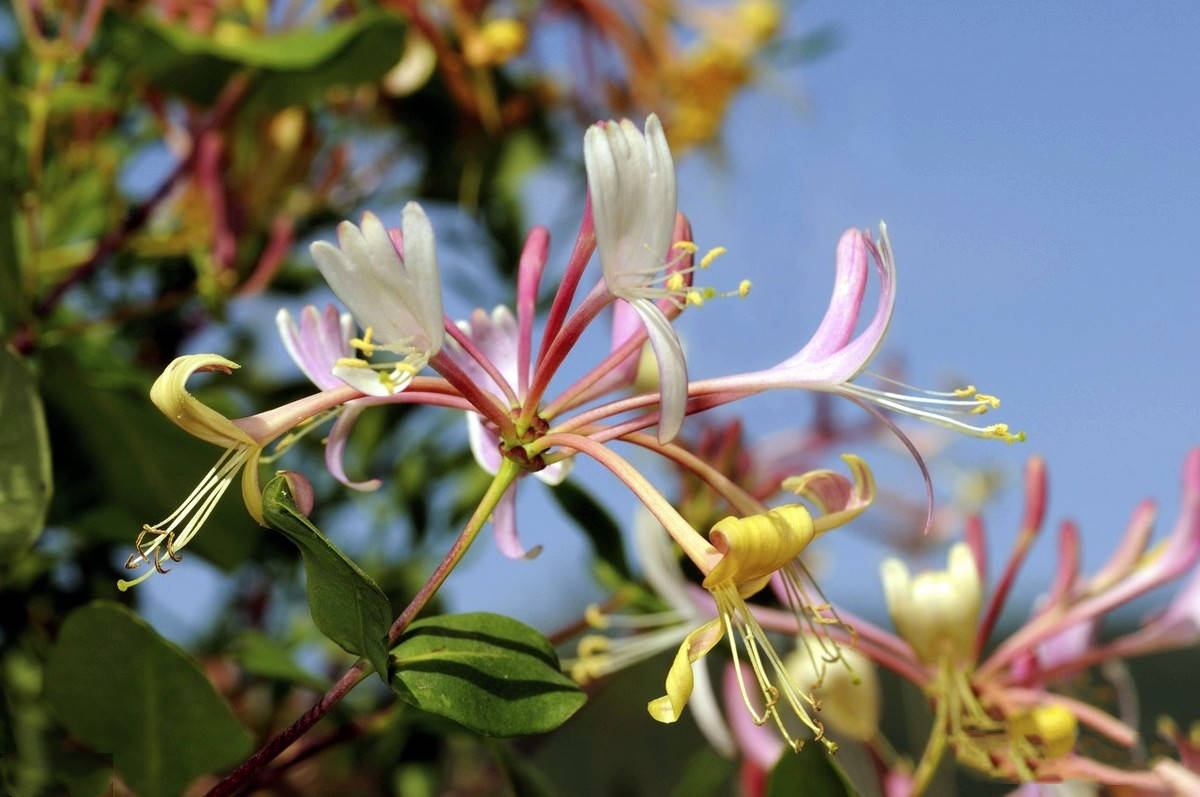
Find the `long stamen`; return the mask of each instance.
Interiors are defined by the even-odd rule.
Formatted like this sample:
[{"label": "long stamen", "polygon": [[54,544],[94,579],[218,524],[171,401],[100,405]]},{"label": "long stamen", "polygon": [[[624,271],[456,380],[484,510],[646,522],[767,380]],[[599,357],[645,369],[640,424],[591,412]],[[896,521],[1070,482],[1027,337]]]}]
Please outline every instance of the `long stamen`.
[{"label": "long stamen", "polygon": [[[164,573],[168,571],[162,565],[162,547],[168,557],[175,561],[180,561],[179,550],[188,544],[211,513],[253,451],[250,446],[241,445],[226,449],[215,464],[179,507],[158,523],[144,525],[135,544],[136,552],[127,559],[125,568],[132,570],[146,564],[152,565],[151,569],[132,581],[118,580],[118,587],[122,592],[142,582],[155,572]],[[147,544],[144,539],[152,534],[155,538]]]}]

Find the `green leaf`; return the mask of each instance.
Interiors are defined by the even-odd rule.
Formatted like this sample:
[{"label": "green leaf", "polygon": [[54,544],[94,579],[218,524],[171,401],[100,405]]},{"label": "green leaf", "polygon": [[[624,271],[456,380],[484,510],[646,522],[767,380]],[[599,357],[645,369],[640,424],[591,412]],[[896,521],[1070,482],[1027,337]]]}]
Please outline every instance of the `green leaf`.
[{"label": "green leaf", "polygon": [[611,566],[624,579],[633,579],[625,554],[620,529],[609,513],[582,488],[569,480],[553,488],[551,494],[559,505],[576,523],[588,538],[596,555]]},{"label": "green leaf", "polygon": [[491,736],[506,737],[546,732],[559,726],[582,706],[587,699],[579,687],[562,673],[552,646],[539,632],[513,619],[492,613],[476,613],[436,616],[415,622],[405,631],[392,651],[391,686],[403,700],[423,710],[448,717],[477,732]]},{"label": "green leaf", "polygon": [[373,580],[330,542],[295,506],[284,476],[275,476],[264,489],[264,515],[268,524],[288,537],[300,550],[305,566],[310,613],[317,628],[346,651],[367,658],[386,682],[388,658],[386,636],[392,620],[392,610],[387,597]]},{"label": "green leaf", "polygon": [[234,645],[234,655],[239,664],[249,673],[264,678],[300,684],[318,691],[323,691],[329,687],[328,681],[309,672],[296,664],[290,652],[283,644],[260,633],[252,631],[246,631],[237,638]]},{"label": "green leaf", "polygon": [[770,773],[767,786],[766,797],[790,797],[797,794],[811,795],[811,797],[857,797],[858,792],[842,768],[820,743],[810,740],[799,752],[791,753],[786,750]]},{"label": "green leaf", "polygon": [[225,700],[214,690],[194,660],[126,608],[111,602],[96,602],[71,612],[47,658],[46,695],[53,710],[73,735],[99,751],[113,754],[115,766],[133,790],[144,797],[180,794],[196,776],[231,765],[250,752],[251,737],[237,721]]},{"label": "green leaf", "polygon": [[302,28],[278,33],[260,34],[246,28],[226,27],[214,35],[200,35],[185,27],[154,20],[131,23],[121,20],[116,36],[118,48],[132,67],[144,71],[151,82],[162,88],[200,102],[211,102],[231,75],[243,68],[257,72],[246,100],[247,105],[279,108],[316,99],[328,88],[338,85],[356,85],[378,79],[402,56],[406,26],[403,18],[383,12],[369,11],[322,28]]},{"label": "green leaf", "polygon": [[0,438],[0,559],[9,560],[33,543],[41,533],[52,491],[52,481],[49,440],[41,402],[34,380],[17,354],[7,347],[0,350]]}]

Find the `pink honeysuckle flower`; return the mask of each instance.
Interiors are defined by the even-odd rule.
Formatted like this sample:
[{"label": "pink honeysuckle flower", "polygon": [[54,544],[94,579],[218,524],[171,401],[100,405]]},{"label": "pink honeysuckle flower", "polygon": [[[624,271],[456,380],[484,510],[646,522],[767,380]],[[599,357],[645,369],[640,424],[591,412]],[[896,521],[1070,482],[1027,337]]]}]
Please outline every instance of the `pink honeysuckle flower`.
[{"label": "pink honeysuckle flower", "polygon": [[[457,322],[457,328],[495,368],[508,385],[518,384],[519,346],[520,333],[517,321],[509,309],[503,305],[495,307],[490,315],[481,309],[474,310],[469,320]],[[505,494],[494,511],[492,519],[497,546],[505,556],[512,559],[531,558],[540,552],[540,546],[527,551],[519,541],[516,520],[516,483]],[[478,464],[493,476],[499,471],[503,458],[498,430],[475,413],[468,412],[466,418],[470,448]],[[493,392],[499,400],[505,397],[500,385],[482,367],[479,360],[468,354],[456,340],[447,344],[446,354],[478,385]],[[553,486],[561,483],[569,473],[573,460],[567,458],[536,471],[534,475],[545,484]]]},{"label": "pink honeysuckle flower", "polygon": [[[1024,433],[1010,433],[1006,425],[974,426],[954,416],[979,415],[1000,405],[995,397],[977,392],[972,385],[955,391],[930,391],[917,389],[878,374],[871,377],[897,390],[867,387],[853,382],[866,371],[886,336],[895,305],[896,268],[886,226],[881,221],[879,241],[873,242],[868,232],[852,229],[843,233],[837,248],[835,284],[829,306],[813,337],[794,354],[768,369],[695,382],[689,386],[689,397],[728,392],[754,392],[774,388],[794,388],[838,393],[864,406],[871,405],[931,422],[974,436],[1012,441],[1024,440]],[[873,261],[880,278],[880,291],[875,314],[858,336],[853,335],[865,293],[868,274],[868,253]]]},{"label": "pink honeysuckle flower", "polygon": [[[354,336],[355,326],[350,313],[339,313],[333,305],[327,305],[322,313],[311,304],[301,310],[299,325],[286,308],[281,308],[276,315],[277,328],[287,351],[295,363],[314,385],[325,391],[343,384],[343,380],[334,375],[338,363],[353,354],[349,341]],[[343,485],[359,491],[376,490],[382,483],[377,479],[354,481],[346,475],[343,462],[345,449],[349,435],[361,412],[374,403],[371,397],[346,402],[341,409],[326,441],[325,460],[327,469]]]},{"label": "pink honeysuckle flower", "polygon": [[403,235],[391,236],[374,213],[364,213],[360,227],[346,221],[338,225],[338,247],[323,241],[314,242],[309,250],[329,285],[366,331],[356,346],[367,357],[380,350],[401,358],[395,362],[374,365],[362,358],[342,358],[334,368],[337,376],[368,395],[385,396],[401,391],[441,347],[444,337],[442,303],[434,236],[431,224],[420,205],[410,201],[403,210]]}]

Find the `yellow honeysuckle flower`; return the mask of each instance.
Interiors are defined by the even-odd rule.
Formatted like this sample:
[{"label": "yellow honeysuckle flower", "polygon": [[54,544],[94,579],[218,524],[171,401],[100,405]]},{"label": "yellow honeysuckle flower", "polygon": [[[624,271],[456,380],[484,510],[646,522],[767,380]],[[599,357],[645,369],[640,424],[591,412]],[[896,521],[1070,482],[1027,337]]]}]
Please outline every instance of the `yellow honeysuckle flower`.
[{"label": "yellow honeysuckle flower", "polygon": [[[677,721],[693,689],[692,665],[712,649],[726,635],[744,702],[757,724],[772,720],[786,740],[797,750],[804,742],[792,734],[779,710],[781,702],[831,750],[837,747],[824,737],[823,726],[809,713],[819,705],[813,697],[796,686],[785,665],[745,600],[760,591],[777,573],[780,579],[779,591],[802,624],[831,643],[832,657],[821,657],[826,665],[841,658],[840,649],[821,629],[840,622],[828,603],[813,604],[806,581],[821,594],[796,559],[817,535],[856,516],[874,497],[874,483],[869,470],[859,458],[846,456],[855,477],[855,484],[827,470],[801,477],[801,492],[829,500],[813,502],[826,512],[815,520],[804,505],[790,504],[743,518],[727,517],[712,526],[709,542],[723,555],[701,583],[716,603],[718,617],[691,632],[682,643],[666,678],[666,694],[648,703],[649,714],[662,723]],[[740,646],[754,674],[763,709],[757,708],[742,677]],[[843,500],[833,501],[839,492]]]},{"label": "yellow honeysuckle flower", "polygon": [[198,371],[218,370],[228,373],[239,365],[217,354],[197,354],[178,357],[169,364],[151,388],[150,397],[155,406],[172,422],[194,436],[225,449],[215,464],[180,506],[159,523],[144,526],[135,543],[136,551],[126,562],[125,567],[132,570],[144,564],[152,564],[152,568],[132,581],[119,580],[118,587],[123,591],[143,581],[155,572],[167,572],[162,563],[163,552],[172,560],[179,561],[179,552],[197,532],[241,469],[243,499],[249,513],[258,523],[263,524],[261,492],[258,477],[258,461],[265,441],[258,440],[232,421],[193,397],[186,389],[187,378]]}]

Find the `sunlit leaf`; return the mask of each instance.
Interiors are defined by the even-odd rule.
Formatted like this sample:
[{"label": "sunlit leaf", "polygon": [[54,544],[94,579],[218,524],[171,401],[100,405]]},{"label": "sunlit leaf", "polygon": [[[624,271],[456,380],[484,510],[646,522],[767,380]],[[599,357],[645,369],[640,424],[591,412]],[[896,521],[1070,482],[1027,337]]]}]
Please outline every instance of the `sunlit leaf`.
[{"label": "sunlit leaf", "polygon": [[558,727],[587,701],[579,687],[561,672],[557,658],[549,642],[534,629],[503,615],[481,613],[436,616],[412,623],[392,650],[391,686],[403,700],[423,710],[445,716],[485,735],[505,737],[545,732]]},{"label": "sunlit leaf", "polygon": [[46,696],[54,711],[73,736],[101,752],[112,753],[117,770],[133,790],[144,797],[180,794],[195,776],[231,765],[250,752],[251,738],[192,658],[123,606],[98,601],[69,614],[49,655],[46,673]]},{"label": "sunlit leaf", "polygon": [[387,653],[386,636],[392,620],[391,606],[386,596],[373,580],[329,541],[295,506],[285,477],[277,476],[265,486],[263,497],[264,516],[268,524],[288,537],[300,550],[306,573],[309,607],[314,623],[320,631],[348,652],[367,658],[382,678],[387,679]]},{"label": "sunlit leaf", "polygon": [[0,350],[0,485],[0,557],[10,559],[27,547],[38,537],[43,527],[52,489],[51,466],[49,440],[41,402],[34,380],[19,357],[7,347]]}]

